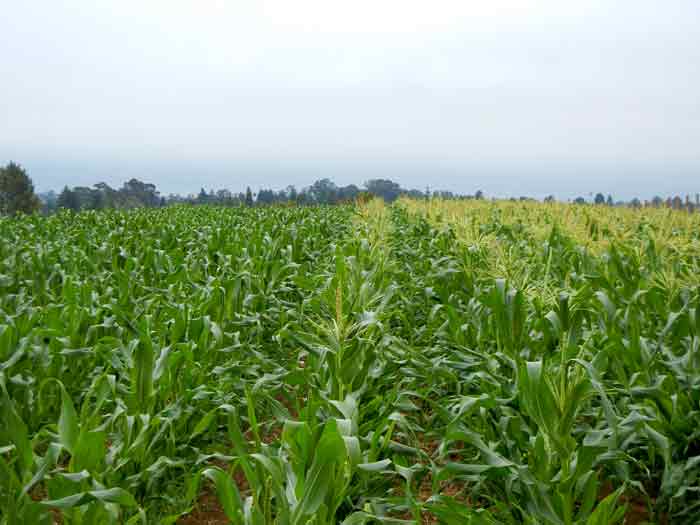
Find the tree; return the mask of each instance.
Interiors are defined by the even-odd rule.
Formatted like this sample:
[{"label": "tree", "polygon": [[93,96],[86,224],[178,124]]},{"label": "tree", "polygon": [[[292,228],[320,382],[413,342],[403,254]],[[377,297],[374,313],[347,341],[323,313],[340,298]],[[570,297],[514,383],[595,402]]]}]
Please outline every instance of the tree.
[{"label": "tree", "polygon": [[258,191],[257,202],[259,204],[273,204],[275,197],[273,190],[269,189],[261,189]]},{"label": "tree", "polygon": [[606,204],[607,206],[611,206],[612,207],[614,205],[612,196],[609,194],[607,197]]},{"label": "tree", "polygon": [[112,188],[106,183],[102,182],[94,184],[95,191],[101,193],[101,199],[102,207],[105,208],[109,207],[114,208],[119,207],[122,199],[119,191]]},{"label": "tree", "polygon": [[153,206],[158,206],[160,203],[159,193],[156,189],[155,185],[149,183],[145,183],[137,179],[132,179],[127,182],[125,182],[120,192],[124,197],[126,203],[126,207]]},{"label": "tree", "polygon": [[400,196],[403,190],[398,183],[385,179],[373,179],[365,182],[365,186],[368,192],[376,196],[382,197],[387,202],[392,202]]},{"label": "tree", "polygon": [[252,192],[249,186],[246,188],[245,199],[245,205],[249,207],[253,207],[253,199]]},{"label": "tree", "polygon": [[60,208],[76,211],[78,210],[80,206],[77,195],[66,185],[63,190],[59,195],[57,202],[57,206]]},{"label": "tree", "polygon": [[49,190],[48,192],[37,194],[37,198],[38,197],[42,204],[42,213],[50,214],[54,213],[57,207],[57,195],[54,190]]},{"label": "tree", "polygon": [[474,197],[476,200],[480,200],[484,198],[484,194],[483,191],[479,190],[475,193]]},{"label": "tree", "polygon": [[207,203],[208,199],[208,196],[203,186],[200,190],[199,195],[198,193],[197,201],[199,204],[203,204]]},{"label": "tree", "polygon": [[98,190],[91,190],[91,200],[90,205],[91,209],[100,210],[98,209],[103,209],[106,207],[106,203],[104,194]]},{"label": "tree", "polygon": [[579,196],[575,200],[574,198],[574,203],[577,204],[585,204],[585,198]]},{"label": "tree", "polygon": [[595,195],[594,202],[597,205],[603,205],[605,202],[605,197],[602,193],[598,193]]},{"label": "tree", "polygon": [[552,195],[548,195],[544,200],[545,203],[551,203],[555,202],[555,197]]},{"label": "tree", "polygon": [[418,200],[422,200],[426,198],[425,193],[417,189],[411,189],[406,192],[406,195],[410,198]]},{"label": "tree", "polygon": [[100,209],[104,205],[101,192],[85,186],[77,186],[72,189],[72,191],[78,204],[76,209]]},{"label": "tree", "polygon": [[309,195],[314,202],[320,204],[331,204],[337,202],[337,186],[328,178],[315,181],[308,189]]},{"label": "tree", "polygon": [[34,187],[31,179],[22,167],[14,162],[10,162],[6,167],[0,169],[0,214],[13,215],[20,213],[30,214],[38,210],[41,204],[34,192]]},{"label": "tree", "polygon": [[233,196],[231,192],[227,189],[221,189],[216,192],[216,199],[218,204],[227,206],[231,206],[233,203]]},{"label": "tree", "polygon": [[298,197],[298,193],[294,185],[288,185],[285,190],[285,192],[287,200],[288,200],[292,202],[296,202]]},{"label": "tree", "polygon": [[338,199],[341,201],[351,201],[355,199],[360,192],[360,190],[355,184],[350,184],[350,185],[338,188],[337,193]]}]

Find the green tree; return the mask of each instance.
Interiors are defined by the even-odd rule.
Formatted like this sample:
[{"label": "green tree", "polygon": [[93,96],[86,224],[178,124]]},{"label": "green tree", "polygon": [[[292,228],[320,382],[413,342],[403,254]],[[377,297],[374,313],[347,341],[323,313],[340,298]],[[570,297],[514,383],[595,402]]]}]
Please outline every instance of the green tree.
[{"label": "green tree", "polygon": [[275,197],[273,190],[269,189],[261,189],[258,191],[257,202],[259,204],[273,204]]},{"label": "green tree", "polygon": [[120,206],[121,200],[120,192],[112,188],[107,184],[103,182],[101,182],[94,185],[95,191],[98,191],[102,196],[101,200],[103,208],[116,208]]},{"label": "green tree", "polygon": [[88,187],[84,186],[75,186],[71,191],[75,196],[77,203],[77,209],[96,209],[96,205],[99,205],[100,203],[96,201],[96,196],[99,192]]},{"label": "green tree", "polygon": [[155,185],[149,183],[145,183],[137,179],[133,178],[124,184],[119,191],[124,197],[125,207],[141,207],[139,206],[154,207],[159,206],[160,202],[160,197]]},{"label": "green tree", "polygon": [[285,191],[286,196],[288,200],[292,202],[296,202],[298,197],[298,193],[294,185],[288,185]]},{"label": "green tree", "polygon": [[56,211],[57,205],[57,195],[54,190],[49,190],[48,192],[41,194],[37,195],[40,200],[42,204],[42,213],[50,214]]},{"label": "green tree", "polygon": [[342,201],[351,201],[355,199],[360,192],[360,189],[356,185],[350,184],[350,185],[338,188],[338,199]]},{"label": "green tree", "polygon": [[30,214],[38,210],[41,204],[34,192],[34,187],[31,179],[22,167],[14,162],[10,162],[5,168],[0,168],[0,214],[13,215],[20,213]]},{"label": "green tree", "polygon": [[384,179],[372,179],[365,182],[365,186],[368,192],[374,195],[382,198],[387,202],[392,202],[400,196],[402,192],[400,185],[390,180]]},{"label": "green tree", "polygon": [[91,190],[91,200],[90,204],[91,208],[97,210],[104,209],[106,206],[106,202],[104,194],[98,190]]},{"label": "green tree", "polygon": [[60,208],[69,209],[75,211],[79,210],[80,206],[77,194],[73,191],[66,185],[59,195],[57,202],[57,206]]},{"label": "green tree", "polygon": [[605,203],[605,196],[601,193],[597,193],[595,196],[594,201],[596,205],[601,205]]},{"label": "green tree", "polygon": [[200,204],[205,204],[209,201],[208,195],[204,188],[202,187],[197,197],[197,203]]},{"label": "green tree", "polygon": [[246,188],[245,201],[245,205],[249,207],[253,207],[253,199],[252,192],[249,186]]}]

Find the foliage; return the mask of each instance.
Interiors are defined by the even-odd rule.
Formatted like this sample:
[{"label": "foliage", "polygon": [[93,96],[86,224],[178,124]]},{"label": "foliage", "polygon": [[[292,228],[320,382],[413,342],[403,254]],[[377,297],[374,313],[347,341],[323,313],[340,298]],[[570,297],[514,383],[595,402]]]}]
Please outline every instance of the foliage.
[{"label": "foliage", "polygon": [[0,524],[49,523],[59,513],[64,524],[206,522],[206,498],[215,493],[222,515],[235,524],[485,523],[612,524],[641,515],[650,522],[697,523],[700,516],[700,229],[699,216],[674,212],[520,202],[401,200],[388,207],[377,199],[356,206],[250,207],[175,206],[0,219]]},{"label": "foliage", "polygon": [[57,207],[74,211],[85,210],[97,210],[107,208],[157,207],[163,204],[155,185],[143,182],[137,179],[131,179],[124,183],[122,188],[115,190],[105,183],[95,184],[93,188],[85,187],[78,187],[70,188],[66,186],[58,196]]},{"label": "foliage", "polygon": [[40,206],[40,202],[34,192],[34,187],[32,181],[21,166],[13,162],[11,162],[4,167],[0,168],[0,215],[15,215],[19,213],[30,214],[38,210]]}]

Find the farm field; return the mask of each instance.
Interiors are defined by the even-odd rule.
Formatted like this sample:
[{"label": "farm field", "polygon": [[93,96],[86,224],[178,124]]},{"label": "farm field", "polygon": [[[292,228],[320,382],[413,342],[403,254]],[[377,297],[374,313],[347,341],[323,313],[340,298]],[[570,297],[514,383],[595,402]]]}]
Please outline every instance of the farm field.
[{"label": "farm field", "polygon": [[390,206],[376,200],[358,206],[221,208],[204,206],[95,212],[0,220],[0,524],[193,524],[315,525],[380,523],[529,524],[699,523],[700,519],[700,215],[660,209],[641,210],[520,202],[400,200]]}]

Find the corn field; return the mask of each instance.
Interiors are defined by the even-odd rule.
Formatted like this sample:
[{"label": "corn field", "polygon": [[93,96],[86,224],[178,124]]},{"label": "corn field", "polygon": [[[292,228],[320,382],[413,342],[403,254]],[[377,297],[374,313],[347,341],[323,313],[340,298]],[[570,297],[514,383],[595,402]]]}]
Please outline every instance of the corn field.
[{"label": "corn field", "polygon": [[262,208],[173,207],[146,210],[63,213],[49,217],[0,218],[0,524],[160,524],[313,525],[394,523],[591,525],[700,522],[700,216],[667,210],[630,210],[534,203],[419,201],[401,200],[390,206],[375,200],[358,206]]}]

